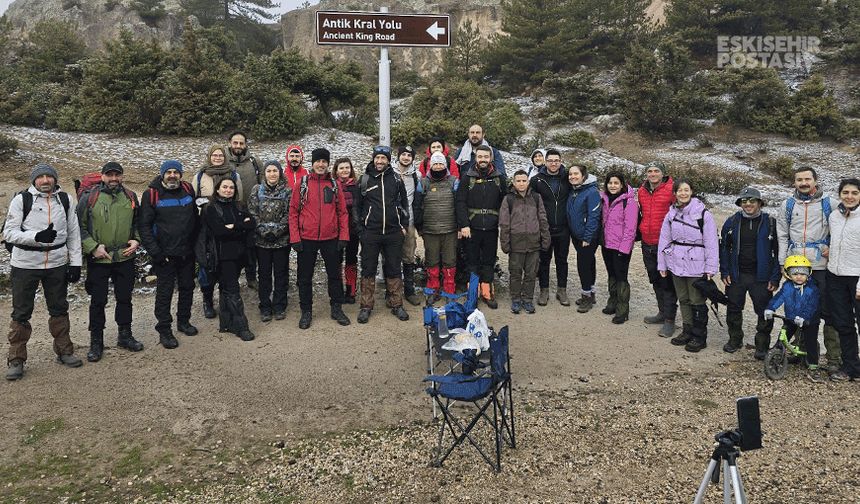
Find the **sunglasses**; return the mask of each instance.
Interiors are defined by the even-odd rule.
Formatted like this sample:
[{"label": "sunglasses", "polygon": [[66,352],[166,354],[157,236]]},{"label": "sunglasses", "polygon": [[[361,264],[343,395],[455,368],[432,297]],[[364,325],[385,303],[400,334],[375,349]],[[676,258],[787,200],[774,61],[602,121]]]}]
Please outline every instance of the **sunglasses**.
[{"label": "sunglasses", "polygon": [[758,199],[756,198],[742,198],[740,199],[739,200],[740,204],[754,203],[758,201]]}]

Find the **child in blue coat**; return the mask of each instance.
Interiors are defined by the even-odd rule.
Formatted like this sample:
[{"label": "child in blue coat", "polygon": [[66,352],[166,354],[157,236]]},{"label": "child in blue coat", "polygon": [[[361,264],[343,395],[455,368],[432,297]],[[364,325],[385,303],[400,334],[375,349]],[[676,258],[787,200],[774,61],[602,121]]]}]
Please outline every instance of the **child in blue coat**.
[{"label": "child in blue coat", "polygon": [[801,327],[807,353],[808,372],[807,377],[814,383],[824,383],[825,381],[818,367],[819,350],[818,341],[818,331],[820,320],[820,304],[821,292],[811,275],[811,264],[805,256],[794,255],[787,258],[784,267],[786,276],[790,281],[785,281],[774,298],[769,302],[764,314],[765,319],[772,320],[775,310],[784,304],[784,310],[786,318],[791,319],[784,322],[784,328],[789,339],[796,333],[798,327]]}]

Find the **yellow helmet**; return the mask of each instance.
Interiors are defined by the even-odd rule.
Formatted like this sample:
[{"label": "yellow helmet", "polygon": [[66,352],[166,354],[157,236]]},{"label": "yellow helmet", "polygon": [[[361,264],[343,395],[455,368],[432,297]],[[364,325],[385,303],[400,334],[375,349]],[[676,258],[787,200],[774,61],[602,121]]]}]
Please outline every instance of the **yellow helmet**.
[{"label": "yellow helmet", "polygon": [[790,280],[792,274],[802,273],[810,277],[812,270],[811,263],[804,255],[795,255],[787,257],[784,265],[785,277]]}]

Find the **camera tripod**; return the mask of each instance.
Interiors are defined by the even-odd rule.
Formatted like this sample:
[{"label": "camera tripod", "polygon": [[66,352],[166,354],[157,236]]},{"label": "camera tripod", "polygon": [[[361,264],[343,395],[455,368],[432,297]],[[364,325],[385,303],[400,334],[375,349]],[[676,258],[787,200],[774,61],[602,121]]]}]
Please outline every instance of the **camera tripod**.
[{"label": "camera tripod", "polygon": [[718,465],[721,460],[724,474],[723,495],[725,504],[731,504],[732,489],[734,488],[735,504],[748,504],[736,461],[739,454],[738,446],[741,442],[742,436],[739,431],[723,431],[716,435],[716,447],[711,457],[710,462],[696,496],[693,504],[701,504],[710,479],[714,484],[718,484],[720,472]]}]

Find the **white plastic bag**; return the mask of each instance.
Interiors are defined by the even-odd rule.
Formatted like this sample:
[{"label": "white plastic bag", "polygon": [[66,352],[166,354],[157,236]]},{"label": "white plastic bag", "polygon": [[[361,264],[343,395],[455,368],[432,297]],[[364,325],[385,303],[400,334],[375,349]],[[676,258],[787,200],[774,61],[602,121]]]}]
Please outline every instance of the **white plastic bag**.
[{"label": "white plastic bag", "polygon": [[485,316],[480,310],[475,309],[472,314],[468,316],[466,330],[474,336],[479,342],[481,350],[485,351],[489,349],[489,335],[490,331],[487,325]]},{"label": "white plastic bag", "polygon": [[452,351],[461,352],[466,349],[472,349],[476,350],[477,354],[480,354],[480,343],[474,336],[463,329],[457,328],[450,330],[451,337],[442,347],[442,349]]}]

